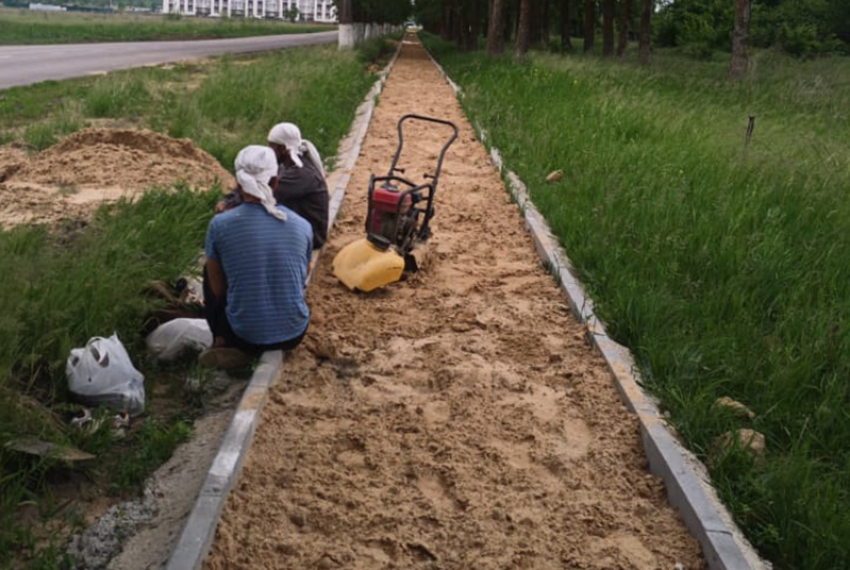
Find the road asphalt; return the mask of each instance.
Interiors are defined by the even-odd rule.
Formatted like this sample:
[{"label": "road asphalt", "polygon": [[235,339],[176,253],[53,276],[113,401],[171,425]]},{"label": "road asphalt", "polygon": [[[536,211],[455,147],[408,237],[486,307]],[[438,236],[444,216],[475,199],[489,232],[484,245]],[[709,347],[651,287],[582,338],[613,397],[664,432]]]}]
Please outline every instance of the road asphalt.
[{"label": "road asphalt", "polygon": [[303,34],[292,34],[212,40],[99,43],[55,45],[9,46],[0,47],[0,89],[36,83],[48,80],[58,80],[108,72],[121,69],[222,55],[228,53],[243,53],[275,50],[290,47],[337,42],[338,31]]}]

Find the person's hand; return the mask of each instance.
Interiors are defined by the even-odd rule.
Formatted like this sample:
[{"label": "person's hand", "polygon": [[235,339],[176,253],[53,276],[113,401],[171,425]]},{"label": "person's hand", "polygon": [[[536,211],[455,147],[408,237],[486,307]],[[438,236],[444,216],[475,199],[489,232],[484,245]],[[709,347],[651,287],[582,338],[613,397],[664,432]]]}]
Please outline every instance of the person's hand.
[{"label": "person's hand", "polygon": [[215,213],[218,214],[224,212],[226,208],[226,204],[225,204],[224,200],[221,200],[216,203],[215,209]]}]

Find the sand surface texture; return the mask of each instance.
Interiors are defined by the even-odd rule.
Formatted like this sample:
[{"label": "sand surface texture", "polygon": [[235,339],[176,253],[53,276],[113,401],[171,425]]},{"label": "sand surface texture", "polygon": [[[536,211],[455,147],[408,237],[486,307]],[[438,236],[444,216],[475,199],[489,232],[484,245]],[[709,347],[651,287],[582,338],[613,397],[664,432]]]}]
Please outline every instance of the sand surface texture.
[{"label": "sand surface texture", "polygon": [[[206,569],[323,569],[374,570],[387,568],[494,569],[644,569],[704,568],[699,549],[665,499],[663,484],[647,471],[635,419],[626,411],[600,358],[586,345],[583,328],[571,318],[565,298],[541,265],[519,215],[455,99],[420,45],[406,42],[374,115],[342,213],[309,294],[314,317],[307,340],[286,362],[281,380],[273,389],[239,483],[230,493]],[[330,262],[341,247],[362,235],[369,172],[385,173],[396,145],[396,120],[410,111],[456,121],[462,135],[449,152],[438,193],[430,266],[410,280],[367,295],[349,292],[332,277]],[[401,164],[414,179],[431,170],[446,132],[438,126],[411,127]]]},{"label": "sand surface texture", "polygon": [[60,220],[85,218],[96,210],[100,204],[128,197],[155,186],[170,187],[179,183],[204,189],[210,188],[217,182],[227,189],[233,184],[233,177],[210,155],[197,147],[189,139],[176,139],[146,130],[88,128],[68,136],[55,145],[30,157],[22,150],[10,146],[0,147],[0,228],[26,223],[52,223]]}]

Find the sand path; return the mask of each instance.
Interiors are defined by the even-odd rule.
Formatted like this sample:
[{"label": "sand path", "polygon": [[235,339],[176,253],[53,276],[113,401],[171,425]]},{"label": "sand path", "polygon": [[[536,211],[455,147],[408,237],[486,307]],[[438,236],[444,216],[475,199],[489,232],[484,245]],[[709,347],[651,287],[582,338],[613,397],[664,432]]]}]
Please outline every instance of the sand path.
[{"label": "sand path", "polygon": [[[571,319],[566,300],[539,262],[520,217],[453,95],[420,45],[406,43],[378,105],[341,215],[309,296],[314,315],[308,339],[287,361],[282,378],[272,393],[241,478],[229,498],[206,569],[322,569],[375,570],[384,568],[501,569],[675,568],[679,562],[689,569],[704,567],[699,548],[665,500],[662,483],[647,472],[635,419],[626,411],[600,358],[586,345],[583,327]],[[348,292],[331,276],[330,263],[339,248],[362,235],[369,172],[385,172],[396,145],[395,121],[409,111],[456,121],[462,134],[448,155],[437,199],[432,264],[413,279],[367,296]],[[438,128],[412,128],[402,160],[410,177],[431,169],[445,133]]]}]

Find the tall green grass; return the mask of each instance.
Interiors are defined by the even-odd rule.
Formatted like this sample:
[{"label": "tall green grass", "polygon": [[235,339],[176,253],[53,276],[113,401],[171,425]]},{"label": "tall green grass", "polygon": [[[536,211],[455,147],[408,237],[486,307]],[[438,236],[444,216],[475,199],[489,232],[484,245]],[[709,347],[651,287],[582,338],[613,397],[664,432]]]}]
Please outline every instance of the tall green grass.
[{"label": "tall green grass", "polygon": [[[738,87],[726,83],[727,61],[699,62],[660,52],[647,70],[631,61],[611,62],[592,57],[535,54],[527,65],[458,52],[432,36],[425,42],[467,94],[463,102],[472,120],[487,128],[493,144],[529,186],[533,198],[566,248],[611,332],[634,352],[650,390],[657,394],[685,442],[710,464],[714,484],[760,552],[782,569],[829,570],[850,568],[850,317],[850,201],[846,195],[850,176],[850,61],[839,57],[799,63],[767,51],[755,54],[752,77]],[[713,455],[711,442],[726,430],[751,426],[767,435],[767,453],[762,462],[738,453]],[[752,424],[716,410],[712,403],[724,395],[743,401],[758,414]],[[749,113],[757,116],[754,138],[746,155],[742,148]],[[546,184],[545,175],[558,168],[566,172],[561,182]]]},{"label": "tall green grass", "polygon": [[157,15],[140,15],[73,13],[55,13],[5,9],[0,11],[0,45],[41,44],[201,39],[207,39],[329,31],[337,27],[332,25],[304,24],[294,24],[277,20],[259,20],[251,18],[203,18],[197,17],[175,18]]},{"label": "tall green grass", "polygon": [[[154,304],[141,290],[151,279],[175,280],[196,264],[212,209],[220,190],[198,193],[182,190],[174,192],[162,191],[150,192],[134,203],[126,201],[102,208],[95,219],[82,230],[72,227],[49,234],[45,228],[22,227],[0,233],[0,271],[5,277],[0,293],[0,489],[0,553],[14,553],[23,559],[38,557],[36,544],[27,552],[27,529],[16,524],[19,505],[28,502],[41,503],[49,494],[50,482],[67,476],[70,466],[52,458],[35,460],[6,449],[4,443],[17,438],[33,436],[62,445],[73,445],[101,457],[113,444],[110,430],[104,429],[89,437],[68,427],[63,411],[67,397],[64,370],[69,351],[92,337],[117,333],[144,371],[142,329],[146,313]],[[108,476],[118,488],[126,488],[167,458],[185,433],[178,426],[152,425],[142,427],[141,445],[132,446],[127,453],[156,453],[156,457],[130,457],[128,462],[118,461]]]}]

